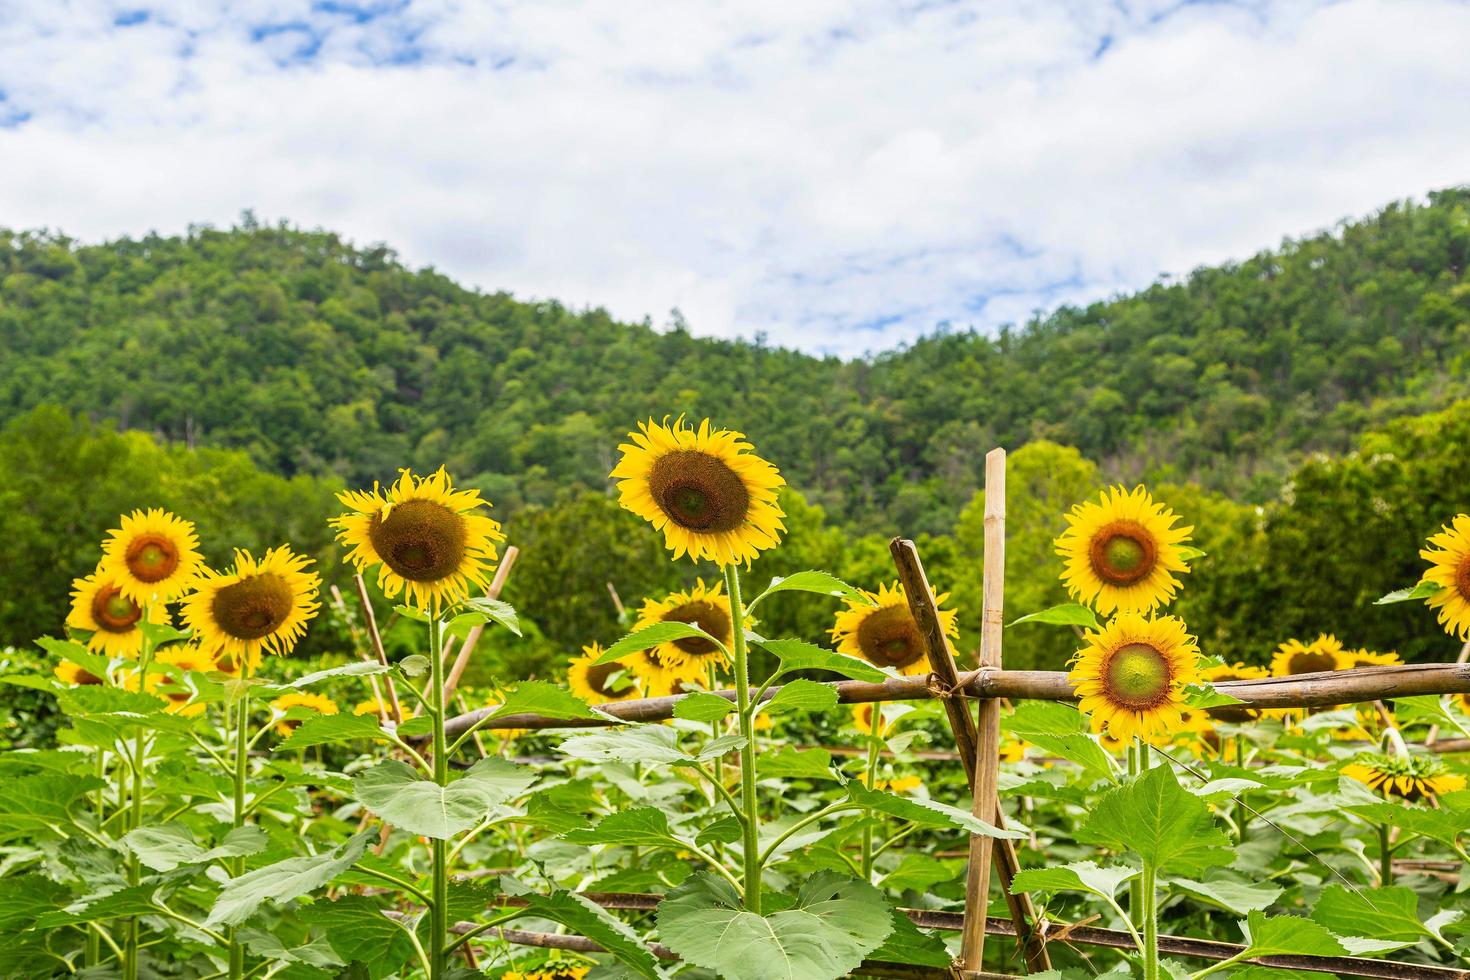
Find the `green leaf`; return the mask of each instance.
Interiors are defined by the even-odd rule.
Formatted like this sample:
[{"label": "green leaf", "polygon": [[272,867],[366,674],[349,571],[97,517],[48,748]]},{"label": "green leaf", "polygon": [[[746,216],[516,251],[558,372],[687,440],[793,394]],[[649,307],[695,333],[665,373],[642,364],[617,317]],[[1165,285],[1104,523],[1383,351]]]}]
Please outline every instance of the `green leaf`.
[{"label": "green leaf", "polygon": [[186,630],[180,630],[167,623],[154,623],[143,621],[138,623],[138,627],[144,638],[155,649],[164,644],[190,639],[191,633]]},{"label": "green leaf", "polygon": [[370,829],[357,834],[336,848],[320,854],[294,857],[249,872],[227,882],[221,891],[204,924],[208,926],[223,924],[238,925],[250,917],[263,902],[283,904],[323,886],[360,860],[369,842],[378,838],[378,830]]},{"label": "green leaf", "polygon": [[[559,923],[571,932],[594,940],[636,976],[649,980],[662,980],[666,975],[655,956],[629,926],[583,896],[559,890],[547,896],[523,893],[527,914]],[[508,879],[502,878],[502,890],[510,891],[505,884]]]},{"label": "green leaf", "polygon": [[398,760],[388,760],[359,774],[353,781],[354,796],[383,820],[411,833],[437,839],[447,839],[474,826],[487,816],[493,808],[524,792],[535,779],[535,774],[500,758],[482,758],[458,779],[443,787],[423,777],[412,767]]},{"label": "green leaf", "polygon": [[39,874],[34,873],[5,878],[0,891],[0,928],[10,938],[30,925],[38,915],[57,908],[64,904],[71,894],[68,888]]},{"label": "green leaf", "polygon": [[35,928],[46,929],[86,922],[153,914],[158,910],[153,898],[161,885],[156,880],[99,895],[86,896],[61,910],[48,911],[36,917]]},{"label": "green leaf", "polygon": [[643,807],[611,814],[592,827],[572,831],[562,835],[562,839],[574,844],[587,845],[609,844],[614,845],[666,847],[688,847],[687,843],[674,836],[664,812],[650,807]]},{"label": "green leaf", "polygon": [[71,823],[70,808],[76,801],[92,790],[106,785],[94,777],[48,772],[0,780],[0,839],[9,839],[17,836],[26,837],[36,834],[56,835],[55,826]]},{"label": "green leaf", "polygon": [[1185,689],[1187,707],[1200,710],[1229,705],[1246,703],[1241,700],[1227,693],[1221,692],[1212,685],[1207,683],[1187,685]]},{"label": "green leaf", "polygon": [[67,715],[91,715],[114,714],[141,716],[159,713],[167,706],[167,702],[151,694],[114,687],[98,685],[87,685],[62,689],[57,692],[58,705]]},{"label": "green leaf", "polygon": [[952,959],[944,942],[933,934],[921,932],[908,916],[897,909],[890,909],[890,919],[892,930],[879,948],[868,954],[868,959],[877,962],[945,968],[951,967]]},{"label": "green leaf", "polygon": [[798,749],[793,746],[786,745],[770,752],[762,752],[759,761],[759,777],[793,778],[823,780],[836,780],[839,776],[832,770],[832,759],[829,752],[822,748]]},{"label": "green leaf", "polygon": [[343,665],[310,673],[291,681],[285,686],[292,689],[300,689],[308,687],[325,680],[340,677],[353,677],[375,675],[389,672],[393,668],[375,662],[367,661],[355,661]]},{"label": "green leaf", "polygon": [[1027,835],[1019,830],[1001,829],[975,817],[968,811],[935,801],[912,797],[901,797],[881,791],[870,790],[859,782],[853,781],[847,784],[849,799],[858,806],[923,825],[956,827],[972,834],[1000,839],[1024,839]]},{"label": "green leaf", "polygon": [[708,760],[743,747],[744,739],[737,735],[723,736],[710,740],[696,753],[689,753],[678,746],[680,734],[675,728],[659,725],[644,725],[571,736],[563,739],[558,747],[562,753],[572,758],[595,762],[611,762],[673,764],[687,765]]},{"label": "green leaf", "polygon": [[318,715],[308,718],[295,728],[290,736],[275,746],[274,752],[292,752],[319,745],[340,743],[368,739],[386,739],[376,714],[365,714],[361,715],[340,713],[329,715]]},{"label": "green leaf", "polygon": [[484,596],[465,600],[460,604],[491,621],[496,622],[517,636],[523,636],[516,611],[512,606],[501,600]]},{"label": "green leaf", "polygon": [[432,665],[428,657],[422,654],[411,654],[397,661],[396,668],[405,676],[409,678],[416,678],[426,675],[432,669]]},{"label": "green leaf", "polygon": [[701,638],[719,644],[716,639],[694,625],[673,621],[667,621],[654,624],[625,636],[606,649],[593,665],[610,663],[632,654],[645,650],[666,642],[689,638]]},{"label": "green leaf", "polygon": [[1196,874],[1211,866],[1227,864],[1234,858],[1228,839],[1218,828],[1207,806],[1200,798],[1180,787],[1170,766],[1160,765],[1104,795],[1075,835],[1079,842],[1099,844],[1118,852],[1136,853],[1145,864],[1182,874]]},{"label": "green leaf", "polygon": [[780,659],[782,673],[803,670],[818,670],[836,673],[849,678],[868,682],[879,683],[891,679],[889,675],[864,660],[835,652],[798,639],[780,639],[774,640],[752,637],[750,641]]},{"label": "green leaf", "polygon": [[1074,603],[1066,603],[1056,605],[1041,611],[1023,616],[1007,624],[1007,628],[1023,623],[1032,622],[1052,625],[1077,626],[1099,629],[1100,625],[1094,612],[1086,606]]},{"label": "green leaf", "polygon": [[1381,605],[1426,599],[1434,595],[1443,588],[1438,582],[1424,580],[1411,587],[1394,590],[1375,600],[1374,605]]},{"label": "green leaf", "polygon": [[1014,895],[1023,892],[1036,892],[1079,891],[1097,895],[1109,901],[1114,900],[1118,887],[1141,874],[1139,869],[1122,866],[1101,867],[1092,861],[1052,867],[1023,870],[1014,877],[1011,890]]},{"label": "green leaf", "polygon": [[1335,956],[1343,955],[1348,952],[1339,939],[1321,925],[1309,919],[1288,915],[1268,917],[1259,911],[1250,911],[1246,922],[1241,923],[1247,946],[1246,955],[1252,958],[1275,955],[1302,955]]},{"label": "green leaf", "polygon": [[1283,889],[1272,884],[1236,880],[1232,878],[1218,878],[1204,881],[1176,878],[1170,881],[1174,887],[1197,898],[1236,914],[1246,914],[1252,911],[1262,911],[1271,906],[1282,894]]},{"label": "green leaf", "polygon": [[1205,557],[1207,557],[1207,553],[1200,549],[1194,547],[1181,545],[1175,547],[1175,552],[1178,557],[1185,561],[1190,561]]},{"label": "green leaf", "polygon": [[1444,938],[1428,928],[1418,913],[1418,896],[1410,889],[1401,885],[1354,891],[1335,884],[1324,889],[1312,911],[1312,920],[1337,934],[1413,944],[1426,936]]},{"label": "green leaf", "polygon": [[1077,709],[1069,705],[1052,702],[1028,701],[1020,703],[1004,724],[1007,731],[1047,752],[1077,764],[1089,780],[1116,779],[1117,769],[1112,759],[1092,737],[1087,734],[1086,720]]},{"label": "green leaf", "polygon": [[304,923],[323,932],[333,949],[348,963],[361,962],[371,980],[380,980],[393,974],[414,954],[413,942],[405,929],[386,917],[378,906],[366,897],[348,895],[332,901],[319,900],[300,909],[297,914]]},{"label": "green leaf", "polygon": [[561,686],[543,681],[524,681],[502,695],[501,703],[486,718],[493,719],[519,714],[534,714],[557,719],[573,719],[610,718],[606,714],[591,707]]},{"label": "green leaf", "polygon": [[782,685],[770,699],[762,706],[764,710],[772,712],[790,710],[823,712],[831,710],[837,706],[838,697],[836,689],[832,686],[802,679],[797,679]]},{"label": "green leaf", "polygon": [[798,591],[819,594],[870,605],[875,603],[859,590],[827,572],[815,570],[809,570],[795,573],[786,577],[774,577],[765,591],[749,602],[747,608],[752,609],[759,603],[771,595],[785,591]]},{"label": "green leaf", "polygon": [[729,700],[718,695],[706,692],[694,692],[680,698],[674,705],[673,713],[675,718],[704,723],[720,720],[736,709],[735,705]]},{"label": "green leaf", "polygon": [[430,618],[427,612],[416,607],[405,604],[399,604],[394,606],[394,611],[403,617],[414,621],[427,624]]},{"label": "green leaf", "polygon": [[1387,801],[1344,806],[1343,810],[1378,824],[1386,824],[1427,837],[1452,847],[1457,846],[1457,839],[1470,831],[1470,815],[1445,805],[1442,797],[1442,808],[1430,810]]},{"label": "green leaf", "polygon": [[704,873],[696,874],[670,893],[656,910],[659,936],[688,963],[711,970],[728,980],[832,980],[853,971],[869,953],[878,948],[893,929],[892,914],[878,891],[871,885],[823,871],[805,881],[791,907],[764,917],[745,910],[731,885]]}]

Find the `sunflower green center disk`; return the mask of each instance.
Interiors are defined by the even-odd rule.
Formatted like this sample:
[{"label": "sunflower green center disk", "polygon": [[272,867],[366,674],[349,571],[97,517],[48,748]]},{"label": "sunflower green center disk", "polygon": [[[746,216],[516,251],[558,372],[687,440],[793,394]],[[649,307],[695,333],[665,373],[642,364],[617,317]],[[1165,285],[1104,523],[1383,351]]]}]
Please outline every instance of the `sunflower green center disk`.
[{"label": "sunflower green center disk", "polygon": [[142,616],[141,608],[121,595],[116,589],[109,588],[99,591],[93,601],[93,618],[105,631],[122,633],[129,632]]},{"label": "sunflower green center disk", "polygon": [[168,540],[157,535],[142,535],[130,544],[125,556],[125,562],[133,576],[143,582],[152,583],[164,580],[174,572],[178,565],[178,552]]},{"label": "sunflower green center disk", "polygon": [[1171,674],[1168,662],[1158,650],[1146,643],[1131,643],[1119,649],[1110,660],[1106,671],[1107,691],[1109,699],[1131,708],[1140,709],[1152,707],[1164,701],[1168,696]]}]

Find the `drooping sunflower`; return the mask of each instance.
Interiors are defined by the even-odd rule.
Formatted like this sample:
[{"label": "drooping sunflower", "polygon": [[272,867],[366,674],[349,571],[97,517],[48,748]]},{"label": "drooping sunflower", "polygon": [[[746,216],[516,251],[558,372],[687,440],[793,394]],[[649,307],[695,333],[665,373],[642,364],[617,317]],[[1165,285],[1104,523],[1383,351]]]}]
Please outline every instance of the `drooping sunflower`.
[{"label": "drooping sunflower", "polygon": [[136,510],[120,519],[120,527],[109,532],[109,538],[105,543],[99,573],[115,584],[125,597],[140,605],[174,600],[183,593],[203,564],[193,523],[158,508],[145,510]]},{"label": "drooping sunflower", "polygon": [[148,623],[163,624],[170,620],[163,602],[144,603],[128,598],[113,577],[100,568],[92,575],[73,580],[71,608],[66,623],[70,628],[92,632],[86,644],[90,650],[110,657],[137,658],[143,645],[144,637],[140,626],[146,613]]},{"label": "drooping sunflower", "polygon": [[1340,658],[1340,669],[1351,669],[1375,666],[1400,665],[1402,661],[1396,652],[1380,653],[1361,648],[1351,651],[1344,651]]},{"label": "drooping sunflower", "polygon": [[1465,777],[1449,772],[1442,761],[1430,755],[1412,755],[1371,752],[1362,754],[1342,769],[1342,774],[1362,782],[1385,796],[1396,796],[1410,802],[1423,799],[1432,800],[1442,794],[1466,788]]},{"label": "drooping sunflower", "polygon": [[205,568],[183,603],[183,617],[200,644],[216,656],[227,656],[234,667],[243,662],[253,668],[262,652],[287,655],[305,633],[307,624],[318,612],[319,576],[306,570],[312,560],[293,553],[287,546],[270,549],[257,561],[248,551],[236,550],[233,567],[224,574]]},{"label": "drooping sunflower", "polygon": [[1094,732],[1104,732],[1117,739],[1170,733],[1180,727],[1185,685],[1198,680],[1199,647],[1179,617],[1146,618],[1135,613],[1122,613],[1098,630],[1085,632],[1086,646],[1075,655],[1068,677]]},{"label": "drooping sunflower", "polygon": [[1056,552],[1065,559],[1062,580],[1073,597],[1106,615],[1115,612],[1149,612],[1172,600],[1181,583],[1174,574],[1189,572],[1182,550],[1193,528],[1172,526],[1180,519],[1168,508],[1155,502],[1143,486],[1129,492],[1118,486],[1102,492],[1097,503],[1089,501],[1075,506],[1067,516],[1069,526],[1056,541]]},{"label": "drooping sunflower", "polygon": [[1427,599],[1427,606],[1437,610],[1437,619],[1447,632],[1463,640],[1470,640],[1470,515],[1460,514],[1427,540],[1428,547],[1420,551],[1420,557],[1430,562],[1432,566],[1423,574],[1423,580],[1437,583],[1442,587]]},{"label": "drooping sunflower", "polygon": [[[1205,668],[1201,672],[1202,681],[1212,684],[1229,681],[1262,679],[1271,675],[1263,668],[1238,662],[1232,665],[1223,665]],[[1260,717],[1260,711],[1243,705],[1226,705],[1208,709],[1208,715],[1217,720],[1233,724],[1242,724]]]},{"label": "drooping sunflower", "polygon": [[[923,636],[909,609],[902,584],[880,585],[878,593],[864,592],[872,604],[855,599],[846,600],[846,608],[839,611],[830,634],[838,652],[864,659],[880,668],[892,667],[905,675],[927,674],[931,669]],[[958,638],[957,611],[940,608],[939,615],[942,628],[947,637]],[[941,607],[949,598],[948,592],[934,596],[936,606]]]},{"label": "drooping sunflower", "polygon": [[1273,676],[1289,676],[1307,673],[1334,671],[1344,667],[1343,644],[1331,634],[1319,634],[1317,638],[1307,645],[1294,638],[1282,643],[1272,657],[1270,668]]},{"label": "drooping sunflower", "polygon": [[609,476],[618,481],[621,505],[663,532],[666,545],[677,558],[687,553],[695,561],[709,559],[721,566],[749,563],[760,551],[776,546],[785,527],[776,492],[785,484],[776,467],[756,454],[740,432],[712,429],[706,418],[696,431],[680,417],[671,424],[647,421],[619,447],[623,455]]},{"label": "drooping sunflower", "polygon": [[478,490],[456,490],[444,467],[421,479],[404,468],[397,483],[384,493],[376,485],[372,491],[344,491],[337,498],[352,511],[333,519],[339,541],[352,548],[347,557],[361,572],[378,565],[378,585],[390,599],[404,591],[409,603],[423,609],[436,602],[445,606],[468,596],[473,588],[486,589],[499,558],[495,543],[506,540],[499,522],[476,512],[490,504],[481,498]]},{"label": "drooping sunflower", "polygon": [[[318,715],[336,715],[339,710],[335,701],[325,695],[308,692],[291,692],[272,700],[270,706],[277,717],[274,730],[283,738],[290,736],[303,720],[312,716],[313,712]],[[295,716],[292,715],[292,709],[296,709]]]},{"label": "drooping sunflower", "polygon": [[[679,622],[697,626],[729,649],[734,641],[729,597],[723,593],[720,582],[708,589],[701,580],[697,580],[695,586],[687,590],[672,593],[662,600],[645,599],[634,627],[635,632],[663,622]],[[660,644],[652,648],[662,662],[673,665],[694,664],[704,676],[713,668],[717,670],[725,664],[725,654],[719,645],[701,637],[689,637]],[[754,620],[746,618],[746,626],[753,625]]]},{"label": "drooping sunflower", "polygon": [[666,661],[653,648],[632,654],[619,660],[638,681],[645,697],[664,697],[682,692],[686,686],[703,688],[708,682],[708,675],[697,661],[686,659],[676,662]]},{"label": "drooping sunflower", "polygon": [[105,680],[93,674],[79,665],[70,661],[63,660],[53,668],[54,676],[63,683],[73,686],[84,686],[105,684]]},{"label": "drooping sunflower", "polygon": [[568,664],[568,683],[573,694],[592,704],[622,701],[639,697],[641,692],[637,680],[624,674],[622,686],[615,684],[615,676],[621,671],[626,671],[628,667],[618,662],[599,664],[595,663],[604,651],[601,645],[595,642],[583,647],[583,654]]}]

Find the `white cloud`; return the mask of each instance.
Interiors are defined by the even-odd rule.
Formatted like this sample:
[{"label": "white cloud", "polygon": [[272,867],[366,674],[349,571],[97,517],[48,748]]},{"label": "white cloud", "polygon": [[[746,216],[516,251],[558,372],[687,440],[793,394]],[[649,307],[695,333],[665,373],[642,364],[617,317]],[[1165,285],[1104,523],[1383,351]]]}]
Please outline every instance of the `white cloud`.
[{"label": "white cloud", "polygon": [[405,257],[479,286],[660,321],[677,305],[698,333],[748,336],[763,330],[776,342],[844,353],[881,349],[947,322],[989,328],[1065,301],[1085,301],[1259,249],[1402,197],[1469,180],[1470,128],[1458,122],[1470,100],[1470,6],[1448,0],[1177,4],[1019,2],[1012,0],[918,4],[825,0],[726,3],[522,2],[205,3],[185,0],[137,4],[0,0],[0,225],[58,228],[85,240],[232,222],[242,209],[392,245]]}]

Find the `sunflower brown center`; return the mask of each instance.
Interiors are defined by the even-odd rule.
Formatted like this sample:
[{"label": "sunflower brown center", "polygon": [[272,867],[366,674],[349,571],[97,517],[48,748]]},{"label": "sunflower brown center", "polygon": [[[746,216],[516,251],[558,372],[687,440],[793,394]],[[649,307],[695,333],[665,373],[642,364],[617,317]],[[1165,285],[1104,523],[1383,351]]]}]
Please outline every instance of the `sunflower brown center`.
[{"label": "sunflower brown center", "polygon": [[1331,653],[1306,650],[1294,654],[1290,657],[1287,667],[1289,674],[1293,675],[1336,670],[1338,660]]},{"label": "sunflower brown center", "polygon": [[214,597],[211,606],[212,616],[220,628],[235,638],[245,640],[259,639],[273,633],[289,616],[294,606],[294,596],[288,584],[276,574],[268,573],[254,576],[221,588]]},{"label": "sunflower brown center", "polygon": [[155,583],[166,579],[176,571],[180,562],[179,552],[175,543],[163,535],[153,534],[143,534],[136,537],[129,545],[124,556],[124,560],[131,574],[137,579],[146,583]]},{"label": "sunflower brown center", "polygon": [[899,606],[885,606],[867,615],[858,627],[857,636],[859,647],[865,658],[877,666],[902,668],[918,662],[926,653],[921,636],[907,608]]},{"label": "sunflower brown center", "polygon": [[620,667],[617,662],[603,664],[597,664],[588,668],[586,674],[586,683],[597,695],[612,698],[616,692],[611,691],[608,686],[610,680]]},{"label": "sunflower brown center", "polygon": [[[720,607],[710,602],[699,600],[678,606],[663,614],[662,620],[692,624],[721,641],[725,640],[731,634],[731,621],[729,615]],[[719,647],[713,641],[700,637],[686,637],[673,642],[681,651],[694,656],[708,655],[717,651]]]},{"label": "sunflower brown center", "polygon": [[103,683],[102,679],[96,676],[83,668],[77,667],[73,675],[72,680],[74,684],[79,686],[88,685],[99,685]]},{"label": "sunflower brown center", "polygon": [[466,554],[467,531],[463,517],[442,505],[429,500],[415,499],[394,506],[385,519],[375,516],[367,532],[375,549],[389,567],[403,578],[417,582],[433,582],[454,574],[461,566]]},{"label": "sunflower brown center", "polygon": [[1172,673],[1169,663],[1160,651],[1148,643],[1134,642],[1117,649],[1108,663],[1105,674],[1107,696],[1111,700],[1131,710],[1145,710],[1161,704],[1168,698]]},{"label": "sunflower brown center", "polygon": [[1093,536],[1089,548],[1089,559],[1094,572],[1107,583],[1117,586],[1131,585],[1148,576],[1157,564],[1157,547],[1153,537],[1144,527],[1129,519],[1110,523]]},{"label": "sunflower brown center", "polygon": [[141,607],[122,596],[114,586],[100,588],[93,599],[91,609],[93,618],[102,629],[109,632],[120,633],[130,632],[143,615]]},{"label": "sunflower brown center", "polygon": [[747,517],[750,500],[748,491],[740,476],[723,461],[706,453],[693,450],[680,450],[663,455],[654,464],[649,475],[650,488],[655,501],[674,523],[685,529],[704,532],[731,531],[741,526]]},{"label": "sunflower brown center", "polygon": [[1455,586],[1461,598],[1470,601],[1470,551],[1468,551],[1461,560],[1456,572],[1455,581]]}]

